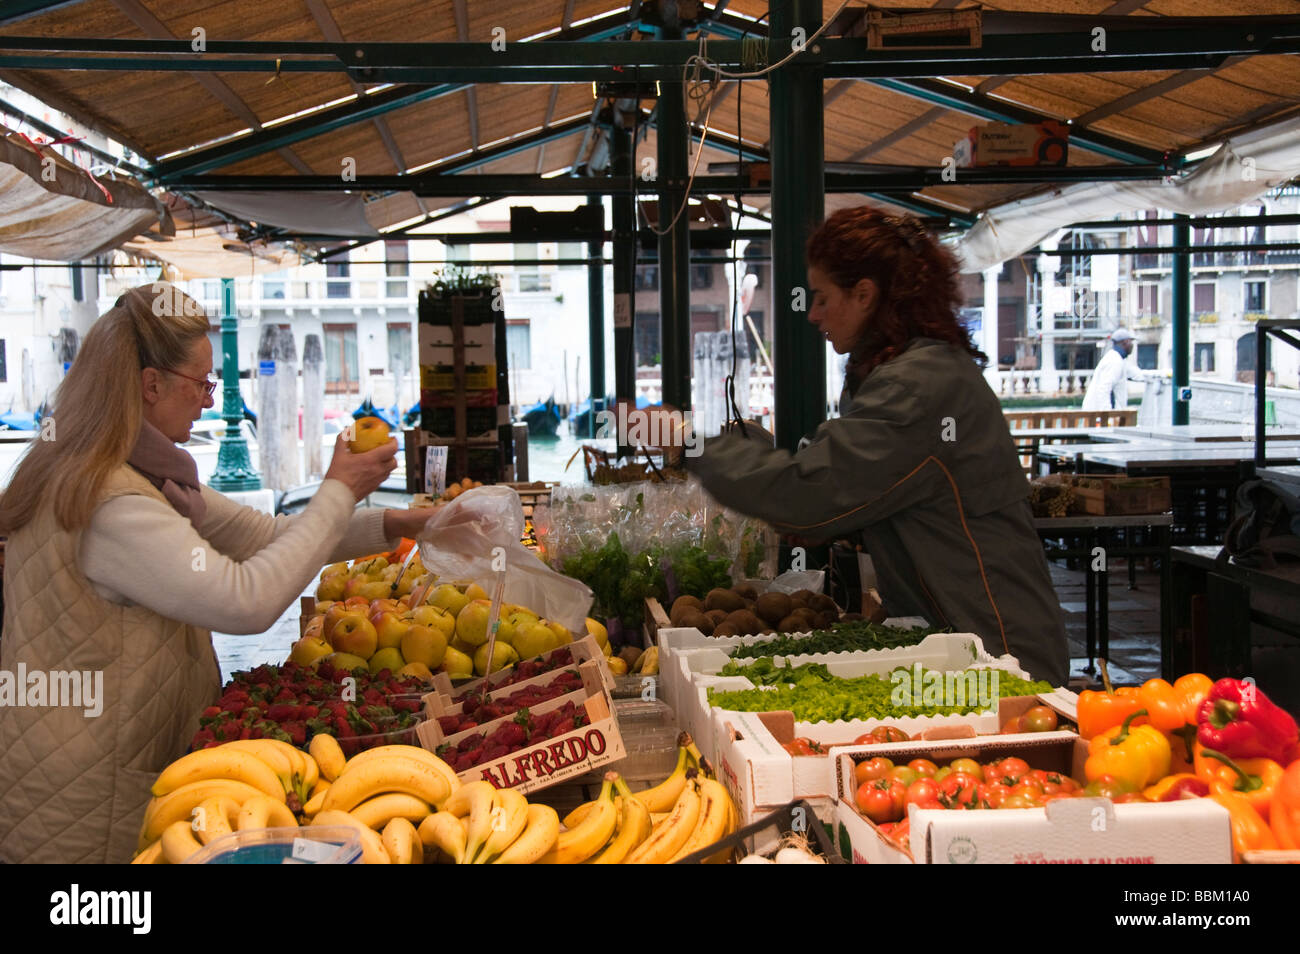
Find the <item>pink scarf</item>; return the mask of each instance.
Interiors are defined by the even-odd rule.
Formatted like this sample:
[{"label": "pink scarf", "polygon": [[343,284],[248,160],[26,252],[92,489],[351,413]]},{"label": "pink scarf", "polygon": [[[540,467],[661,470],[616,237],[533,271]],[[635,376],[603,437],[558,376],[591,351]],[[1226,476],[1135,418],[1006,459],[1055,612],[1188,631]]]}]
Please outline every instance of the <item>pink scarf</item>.
[{"label": "pink scarf", "polygon": [[196,465],[192,456],[169,440],[163,433],[150,423],[142,420],[140,434],[127,462],[159,489],[178,513],[188,518],[197,530],[202,523],[206,512],[206,504],[202,498]]}]

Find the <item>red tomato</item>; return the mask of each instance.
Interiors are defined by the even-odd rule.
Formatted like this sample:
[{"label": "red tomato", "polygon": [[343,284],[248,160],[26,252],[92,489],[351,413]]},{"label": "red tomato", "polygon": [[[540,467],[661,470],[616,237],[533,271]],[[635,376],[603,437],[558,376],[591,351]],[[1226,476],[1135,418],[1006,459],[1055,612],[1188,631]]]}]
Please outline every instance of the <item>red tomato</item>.
[{"label": "red tomato", "polygon": [[1000,808],[1005,809],[1015,809],[1036,808],[1041,807],[1026,795],[1010,795],[1001,803]]},{"label": "red tomato", "polygon": [[918,758],[908,763],[907,767],[916,772],[918,776],[932,778],[937,770],[936,764],[932,760]]},{"label": "red tomato", "polygon": [[889,743],[909,741],[910,737],[904,732],[896,727],[885,725],[873,729],[869,735],[875,743]]},{"label": "red tomato", "polygon": [[1010,790],[999,783],[986,783],[979,784],[976,793],[976,800],[983,806],[995,809],[1002,805]]},{"label": "red tomato", "polygon": [[1116,804],[1132,802],[1143,802],[1148,801],[1141,792],[1133,791],[1124,793],[1113,799]]},{"label": "red tomato", "polygon": [[896,804],[894,787],[902,788],[896,783],[891,783],[881,778],[867,782],[858,788],[856,799],[859,809],[870,820],[877,823],[898,821],[901,816],[901,805]]},{"label": "red tomato", "polygon": [[899,822],[892,827],[889,837],[900,847],[906,850],[910,850],[910,819],[905,817]]},{"label": "red tomato", "polygon": [[1016,734],[1022,732],[1021,717],[1016,717],[1009,720],[1001,727],[1001,732],[1005,734]]},{"label": "red tomato", "polygon": [[1012,778],[1012,784],[1029,772],[1029,765],[1022,759],[1014,757],[1009,757],[1003,759],[997,763],[998,771],[1003,778]]},{"label": "red tomato", "polygon": [[996,783],[1000,782],[1002,775],[997,763],[990,763],[983,766],[983,778],[986,783]]},{"label": "red tomato", "polygon": [[807,756],[825,754],[825,748],[813,740],[805,737],[798,737],[782,746],[793,756]]},{"label": "red tomato", "polygon": [[940,782],[941,799],[949,808],[968,808],[975,800],[976,794],[980,781],[973,776],[965,773],[953,772]]},{"label": "red tomato", "polygon": [[1056,712],[1047,706],[1035,706],[1028,710],[1020,719],[1022,730],[1026,732],[1035,732],[1054,731],[1058,726],[1058,718]]},{"label": "red tomato", "polygon": [[855,779],[859,784],[883,778],[894,767],[892,762],[884,758],[878,757],[858,763],[855,769]]},{"label": "red tomato", "polygon": [[971,775],[975,777],[980,781],[984,781],[984,773],[983,768],[976,760],[969,758],[960,758],[950,762],[950,767],[954,773],[963,773]]},{"label": "red tomato", "polygon": [[1043,796],[1044,792],[1043,786],[1035,781],[1025,778],[1010,789],[1010,795],[1022,794],[1037,801]]},{"label": "red tomato", "polygon": [[930,778],[920,778],[908,787],[906,797],[906,804],[916,804],[919,808],[936,809],[943,807],[940,801],[940,787]]}]

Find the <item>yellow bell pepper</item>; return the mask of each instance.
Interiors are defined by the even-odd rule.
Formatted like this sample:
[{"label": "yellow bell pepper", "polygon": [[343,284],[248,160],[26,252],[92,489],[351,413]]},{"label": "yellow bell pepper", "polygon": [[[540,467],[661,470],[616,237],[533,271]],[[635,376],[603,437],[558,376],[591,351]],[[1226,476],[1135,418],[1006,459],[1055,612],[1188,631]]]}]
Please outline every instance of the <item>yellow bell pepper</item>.
[{"label": "yellow bell pepper", "polygon": [[1139,790],[1151,785],[1169,774],[1171,755],[1170,742],[1159,730],[1148,724],[1134,727],[1132,723],[1135,718],[1147,715],[1146,711],[1140,709],[1128,715],[1121,726],[1115,726],[1093,737],[1089,744],[1089,755],[1085,764],[1085,775],[1089,782],[1108,774],[1126,781]]}]

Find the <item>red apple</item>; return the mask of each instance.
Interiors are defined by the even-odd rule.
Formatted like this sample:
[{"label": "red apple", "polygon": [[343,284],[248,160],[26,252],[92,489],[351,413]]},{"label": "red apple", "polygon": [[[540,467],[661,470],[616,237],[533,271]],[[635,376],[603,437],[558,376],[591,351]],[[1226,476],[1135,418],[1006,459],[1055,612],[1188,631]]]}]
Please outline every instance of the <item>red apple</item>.
[{"label": "red apple", "polygon": [[336,651],[352,654],[367,660],[377,650],[378,636],[373,624],[361,614],[345,615],[336,623],[331,634],[329,641]]}]

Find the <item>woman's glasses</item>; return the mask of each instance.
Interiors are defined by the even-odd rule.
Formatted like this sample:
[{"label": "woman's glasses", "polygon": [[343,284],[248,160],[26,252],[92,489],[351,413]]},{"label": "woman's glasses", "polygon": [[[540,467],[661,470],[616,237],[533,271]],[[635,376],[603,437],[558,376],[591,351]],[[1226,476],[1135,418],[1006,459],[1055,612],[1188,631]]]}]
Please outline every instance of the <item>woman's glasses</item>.
[{"label": "woman's glasses", "polygon": [[191,381],[202,384],[205,389],[207,397],[211,397],[214,393],[218,383],[210,378],[202,379],[195,378],[170,369],[162,369],[168,372]]}]

